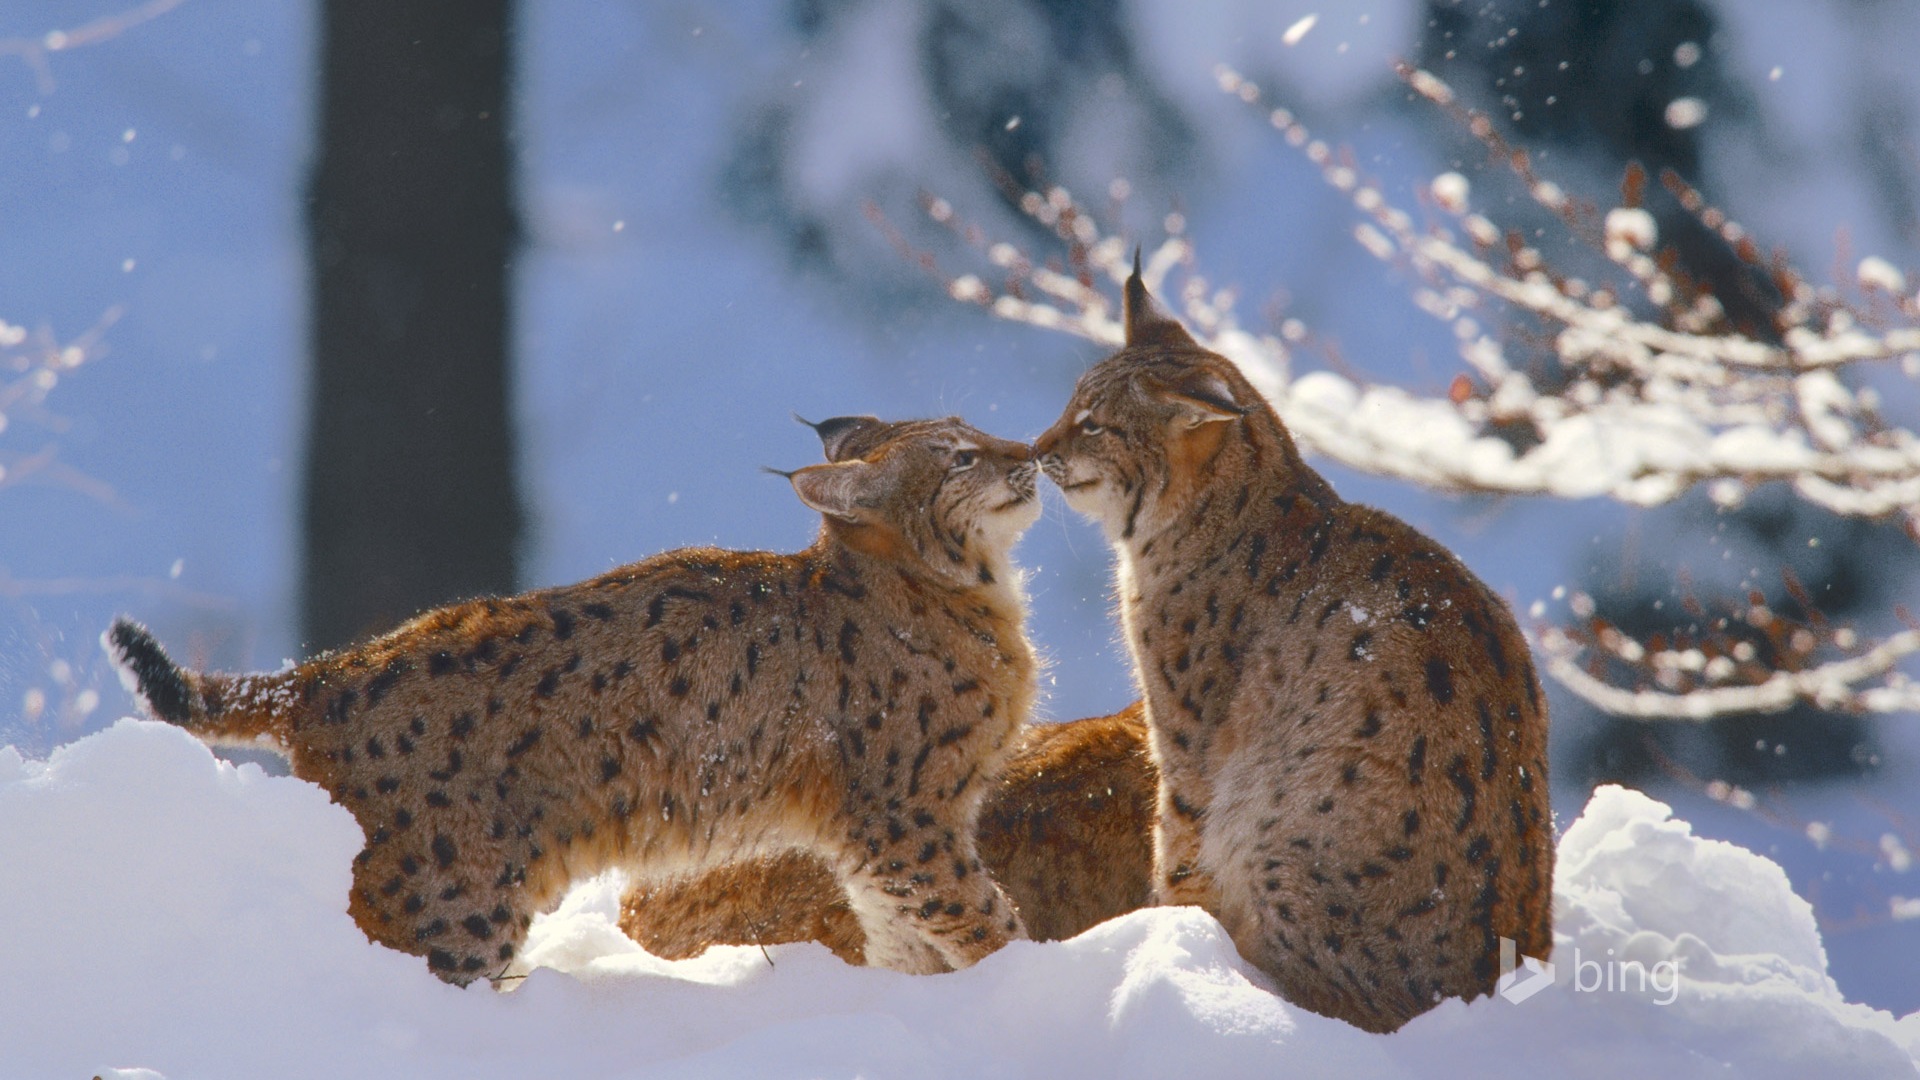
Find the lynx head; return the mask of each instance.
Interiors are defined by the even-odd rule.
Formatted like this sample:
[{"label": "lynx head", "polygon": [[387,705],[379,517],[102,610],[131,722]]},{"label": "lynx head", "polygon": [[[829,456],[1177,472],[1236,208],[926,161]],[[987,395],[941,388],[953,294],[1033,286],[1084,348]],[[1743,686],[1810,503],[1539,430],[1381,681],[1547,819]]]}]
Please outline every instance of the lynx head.
[{"label": "lynx head", "polygon": [[1247,440],[1262,420],[1279,427],[1263,400],[1230,360],[1202,348],[1175,320],[1156,313],[1141,279],[1137,260],[1125,290],[1126,345],[1082,375],[1061,418],[1036,441],[1034,454],[1076,510],[1100,522],[1113,543],[1145,539],[1176,519],[1212,474],[1210,467],[1229,440]]},{"label": "lynx head", "polygon": [[1027,446],[988,435],[955,418],[888,423],[869,417],[841,417],[811,425],[820,434],[830,463],[798,469],[789,478],[803,502],[825,515],[828,533],[851,548],[915,566],[937,577],[966,587],[1008,577],[1007,557],[1015,541],[1037,518],[1036,469]]}]

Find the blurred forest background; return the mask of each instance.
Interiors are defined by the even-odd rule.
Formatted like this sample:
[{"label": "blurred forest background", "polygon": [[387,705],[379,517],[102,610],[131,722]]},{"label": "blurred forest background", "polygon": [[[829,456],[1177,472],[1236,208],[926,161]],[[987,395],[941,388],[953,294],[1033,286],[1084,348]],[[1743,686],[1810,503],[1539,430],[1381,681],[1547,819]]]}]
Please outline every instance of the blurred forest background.
[{"label": "blurred forest background", "polygon": [[[1414,304],[1411,275],[1353,242],[1358,213],[1312,163],[1217,82],[1216,65],[1232,64],[1403,205],[1421,205],[1436,174],[1467,176],[1478,209],[1571,266],[1586,257],[1465,126],[1411,93],[1393,69],[1404,60],[1439,75],[1568,193],[1611,207],[1632,162],[1681,177],[1815,281],[1853,288],[1861,256],[1920,267],[1920,9],[1890,0],[1359,0],[1351,3],[1016,0],[770,0],[733,4],[374,2],[233,6],[202,0],[44,0],[0,13],[0,740],[42,754],[131,710],[93,643],[114,613],[133,613],[196,665],[269,668],[464,594],[568,582],[670,546],[797,548],[815,519],[759,466],[795,467],[818,453],[798,414],[962,415],[996,434],[1028,439],[1050,422],[1097,346],[985,317],[897,248],[901,239],[955,272],[978,260],[923,210],[931,198],[1040,259],[1061,250],[1050,229],[1020,211],[1020,193],[1062,185],[1117,233],[1152,246],[1171,229],[1191,241],[1210,282],[1237,290],[1242,322],[1308,327],[1293,364],[1442,396],[1463,367],[1452,329]],[[1552,684],[1555,804],[1565,815],[1608,779],[1646,788],[1697,825],[1778,859],[1824,919],[1835,974],[1848,996],[1903,1013],[1920,1007],[1920,978],[1897,958],[1920,954],[1920,717],[1794,710],[1694,724],[1609,718]],[[1730,509],[1695,491],[1664,507],[1448,494],[1318,461],[1345,496],[1386,507],[1455,548],[1536,631],[1584,596],[1608,624],[1645,640],[1686,626],[1690,604],[1750,603],[1887,636],[1912,590],[1916,543],[1899,521],[1838,517],[1764,486]],[[1056,503],[1023,546],[1051,719],[1107,713],[1134,696],[1110,619],[1105,544]],[[1765,342],[1785,297],[1657,183],[1644,198],[1679,271],[1711,292],[1734,325]],[[1911,426],[1920,401],[1898,367],[1873,375],[1887,414]]]}]

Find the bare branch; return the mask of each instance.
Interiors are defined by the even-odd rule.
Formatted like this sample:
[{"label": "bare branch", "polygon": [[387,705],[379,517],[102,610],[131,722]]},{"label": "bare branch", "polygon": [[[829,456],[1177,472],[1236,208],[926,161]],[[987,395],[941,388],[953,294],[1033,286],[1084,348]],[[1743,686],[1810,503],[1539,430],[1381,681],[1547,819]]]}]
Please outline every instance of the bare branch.
[{"label": "bare branch", "polygon": [[[1862,259],[1849,292],[1811,286],[1781,260],[1765,267],[1748,232],[1674,176],[1661,178],[1680,203],[1779,289],[1784,301],[1767,338],[1736,328],[1713,296],[1672,272],[1673,254],[1660,249],[1655,219],[1638,205],[1649,178],[1629,169],[1619,206],[1603,212],[1569,198],[1432,74],[1403,68],[1407,84],[1461,122],[1522,181],[1531,199],[1599,253],[1602,280],[1590,282],[1556,272],[1536,247],[1472,210],[1466,178],[1445,172],[1424,193],[1441,222],[1423,227],[1285,109],[1265,109],[1266,120],[1362,214],[1353,236],[1370,254],[1415,273],[1414,303],[1453,332],[1465,368],[1440,395],[1424,395],[1328,369],[1295,373],[1292,350],[1312,336],[1296,318],[1281,322],[1278,335],[1246,332],[1234,319],[1232,292],[1212,289],[1195,268],[1193,248],[1174,221],[1144,267],[1150,288],[1176,304],[1201,344],[1234,360],[1275,406],[1302,448],[1357,469],[1443,490],[1570,498],[1602,496],[1639,507],[1665,503],[1702,484],[1720,507],[1737,506],[1759,483],[1784,481],[1799,499],[1846,516],[1904,515],[1910,535],[1920,539],[1920,436],[1881,417],[1878,393],[1853,373],[1872,364],[1920,376],[1920,310],[1901,271],[1880,259]],[[1897,667],[1920,648],[1920,628],[1874,643],[1819,621],[1788,626],[1755,602],[1744,626],[1671,646],[1630,641],[1609,627],[1559,628],[1545,633],[1548,670],[1594,706],[1624,717],[1700,721],[1727,715],[1778,712],[1802,703],[1853,713],[1920,711],[1920,690]],[[1123,332],[1098,277],[1124,281],[1131,248],[1061,188],[1019,195],[1021,209],[1068,244],[1072,274],[1048,266],[1008,242],[992,242],[937,196],[922,199],[929,215],[979,253],[994,271],[941,277],[950,295],[1004,318],[1117,347]],[[1225,67],[1216,70],[1222,90],[1259,106],[1259,88]],[[1499,332],[1525,326],[1538,351],[1517,360]]]},{"label": "bare branch", "polygon": [[38,92],[43,95],[53,93],[55,85],[50,62],[51,54],[100,43],[117,37],[133,27],[155,19],[181,5],[186,0],[147,0],[147,2],[121,12],[103,16],[76,28],[51,30],[38,38],[16,37],[0,38],[0,56],[16,56],[34,72]]}]

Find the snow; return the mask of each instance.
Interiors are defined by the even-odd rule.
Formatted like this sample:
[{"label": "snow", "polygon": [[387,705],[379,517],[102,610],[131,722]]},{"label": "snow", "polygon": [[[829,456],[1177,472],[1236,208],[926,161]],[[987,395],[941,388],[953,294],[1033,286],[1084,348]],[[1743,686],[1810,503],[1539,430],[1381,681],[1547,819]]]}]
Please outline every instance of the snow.
[{"label": "snow", "polygon": [[[1030,436],[1054,421],[1073,375],[1099,351],[1000,322],[960,304],[915,307],[900,298],[920,276],[862,216],[868,195],[894,211],[921,189],[950,198],[951,221],[994,221],[995,193],[961,140],[908,130],[928,107],[924,77],[903,85],[891,56],[847,68],[851,39],[911,53],[924,39],[898,3],[830,5],[815,29],[784,0],[734,5],[538,5],[521,21],[517,107],[527,238],[520,262],[518,409],[530,514],[525,584],[572,582],[646,553],[694,543],[791,549],[818,526],[798,501],[761,496],[756,469],[811,461],[818,444],[786,414],[971,415],[1002,435]],[[0,343],[45,331],[66,343],[124,307],[100,362],[58,369],[58,459],[102,487],[27,482],[15,467],[0,501],[0,736],[43,754],[128,708],[93,640],[116,613],[134,612],[204,665],[254,671],[301,652],[295,598],[303,324],[301,194],[310,151],[316,22],[308,5],[183,5],[102,47],[62,52],[48,96],[8,60],[0,183],[10,260],[0,260]],[[1663,499],[1662,477],[1636,487],[1640,472],[1734,464],[1750,448],[1771,468],[1830,455],[1756,428],[1692,428],[1658,414],[1597,415],[1608,442],[1583,454],[1573,436],[1521,458],[1459,418],[1379,397],[1366,384],[1443,385],[1457,348],[1450,329],[1399,298],[1426,275],[1379,263],[1351,239],[1354,210],[1288,143],[1309,137],[1290,112],[1279,134],[1215,84],[1215,63],[1240,65],[1361,178],[1407,206],[1439,171],[1462,168],[1495,223],[1512,220],[1439,109],[1406,108],[1392,62],[1419,57],[1427,5],[1409,0],[1209,0],[1122,5],[1141,69],[1127,96],[1163,92],[1199,138],[1171,171],[1154,166],[1149,124],[1116,122],[1104,88],[1062,116],[1072,131],[1047,175],[1084,193],[1132,194],[1131,236],[1151,240],[1170,205],[1212,280],[1240,288],[1247,324],[1257,332],[1273,309],[1303,372],[1332,344],[1362,372],[1336,389],[1369,436],[1316,461],[1347,497],[1388,508],[1450,547],[1517,608],[1581,579],[1588,557],[1667,528],[1608,499],[1462,499],[1341,467],[1340,459],[1413,466],[1466,455],[1441,481]],[[1913,144],[1919,77],[1910,61],[1920,5],[1751,0],[1716,6],[1716,31],[1697,43],[1741,88],[1699,129],[1709,197],[1822,282],[1868,251],[1895,267],[1920,267],[1888,148]],[[1888,720],[1875,746],[1890,766],[1850,783],[1787,793],[1834,832],[1825,851],[1753,813],[1669,787],[1696,827],[1774,853],[1829,917],[1831,971],[1853,999],[1920,1009],[1919,922],[1874,922],[1920,888],[1875,861],[1886,808],[1915,820],[1920,725]],[[1025,541],[1035,637],[1050,656],[1046,716],[1105,714],[1133,696],[1133,673],[1112,629],[1107,547],[1074,515],[1053,515]],[[853,250],[840,286],[791,253],[736,184],[759,136],[795,141],[772,162],[788,172],[766,197],[791,199]],[[1609,204],[1619,168],[1585,171],[1572,144],[1539,161],[1543,205]],[[84,24],[100,3],[14,4],[0,37]],[[1579,712],[1553,683],[1557,755],[1577,748]],[[9,447],[33,452],[57,436],[15,407]],[[1596,348],[1655,355],[1676,343],[1629,341],[1595,317]],[[1567,758],[1554,773],[1563,817],[1586,799]],[[1250,333],[1226,329],[1236,357],[1261,355]],[[1285,29],[1317,12],[1314,28],[1289,49]],[[45,678],[58,657],[73,661],[71,683]],[[1481,216],[1445,227],[1502,235]],[[89,716],[76,708],[89,686],[106,695]],[[1403,426],[1433,421],[1431,445]],[[1744,476],[1713,489],[1745,498]],[[940,247],[943,268],[975,264]],[[1812,334],[1813,356],[1843,352]],[[1452,96],[1422,72],[1421,92]]]},{"label": "snow", "polygon": [[1267,991],[1212,918],[1192,907],[1138,911],[1062,943],[1017,942],[965,972],[924,978],[846,966],[821,947],[723,948],[678,964],[647,956],[614,928],[620,882],[611,876],[579,886],[556,913],[536,921],[524,959],[538,966],[510,992],[443,985],[416,958],[369,944],[344,913],[351,858],[362,842],[356,824],[314,785],[218,760],[189,736],[161,723],[126,720],[34,761],[0,748],[0,928],[10,952],[0,1018],[8,1075],[170,1077],[375,1075],[439,1076],[1322,1076],[1740,1075],[1913,1076],[1920,1051],[1920,1012],[1901,1018],[1841,999],[1812,911],[1773,862],[1733,844],[1699,838],[1664,805],[1624,788],[1601,788],[1560,842],[1554,983],[1516,986],[1512,998],[1447,1003],[1386,1038],[1295,1009]]}]

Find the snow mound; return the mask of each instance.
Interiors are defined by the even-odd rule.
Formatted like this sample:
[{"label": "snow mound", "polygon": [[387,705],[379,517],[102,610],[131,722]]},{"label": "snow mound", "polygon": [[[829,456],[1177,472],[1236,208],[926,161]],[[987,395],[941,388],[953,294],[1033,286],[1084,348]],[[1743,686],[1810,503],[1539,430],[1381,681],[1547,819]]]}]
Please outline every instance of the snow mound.
[{"label": "snow mound", "polygon": [[1813,913],[1772,862],[1733,845],[1699,839],[1663,805],[1624,789],[1602,788],[1562,841],[1556,895],[1560,931],[1551,986],[1526,977],[1502,998],[1444,1005],[1388,1037],[1295,1009],[1267,991],[1212,918],[1187,907],[1138,912],[1058,944],[1016,943],[966,972],[925,978],[846,966],[818,945],[720,949],[679,964],[650,957],[615,929],[619,880],[590,881],[535,925],[524,959],[535,968],[511,993],[447,987],[416,958],[371,945],[345,915],[350,860],[362,841],[356,824],[315,786],[220,762],[189,736],[163,724],[127,720],[37,762],[0,748],[0,931],[11,961],[0,999],[0,1041],[8,1075],[166,1078],[373,1075],[428,1077],[607,1076],[1511,1076],[1566,1075],[1914,1076],[1920,1051],[1920,1012],[1902,1019],[1843,1000],[1830,977]]}]

